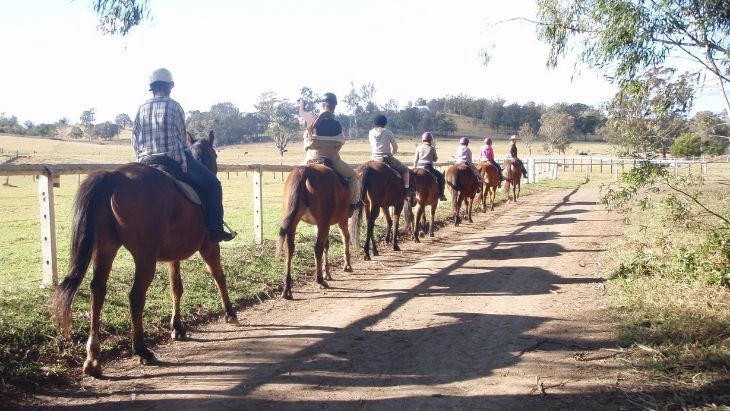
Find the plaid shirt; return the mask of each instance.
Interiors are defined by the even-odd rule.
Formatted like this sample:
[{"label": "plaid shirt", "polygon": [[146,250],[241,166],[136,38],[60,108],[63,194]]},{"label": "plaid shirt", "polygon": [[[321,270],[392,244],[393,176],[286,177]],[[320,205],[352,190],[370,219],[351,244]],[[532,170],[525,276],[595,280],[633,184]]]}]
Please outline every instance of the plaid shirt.
[{"label": "plaid shirt", "polygon": [[164,154],[181,164],[183,172],[187,173],[187,166],[185,151],[189,150],[185,142],[186,131],[185,120],[185,114],[181,106],[175,101],[168,97],[154,97],[143,104],[139,109],[134,122],[132,142],[137,161],[147,156]]}]

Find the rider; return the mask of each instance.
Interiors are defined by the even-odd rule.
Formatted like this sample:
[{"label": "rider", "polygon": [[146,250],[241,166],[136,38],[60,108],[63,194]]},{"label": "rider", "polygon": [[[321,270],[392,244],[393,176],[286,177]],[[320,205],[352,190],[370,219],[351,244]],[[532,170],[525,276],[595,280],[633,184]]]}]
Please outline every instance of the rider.
[{"label": "rider", "polygon": [[438,161],[438,158],[436,150],[432,145],[433,137],[430,132],[424,132],[422,135],[422,144],[416,149],[414,157],[414,167],[421,167],[432,173],[437,179],[439,187],[439,195],[440,201],[446,201],[447,199],[444,194],[445,188],[445,180],[443,175],[440,171],[433,167],[434,162]]},{"label": "rider", "polygon": [[300,99],[299,115],[306,123],[306,129],[303,137],[306,154],[302,166],[313,160],[330,160],[335,172],[347,179],[350,196],[351,210],[364,206],[361,199],[359,179],[354,170],[340,158],[339,152],[345,141],[341,126],[334,116],[334,111],[337,104],[337,99],[334,93],[325,93],[318,102],[322,103],[322,112],[318,115],[304,110],[304,101]]},{"label": "rider", "polygon": [[397,171],[402,177],[404,184],[404,192],[407,197],[414,197],[413,191],[409,186],[409,171],[407,167],[394,156],[398,149],[398,145],[392,132],[385,128],[388,119],[383,115],[375,115],[373,122],[374,126],[370,131],[368,136],[372,152],[371,159],[377,161],[382,161]]},{"label": "rider", "polygon": [[170,71],[164,68],[158,68],[151,73],[149,81],[150,91],[154,94],[152,98],[139,107],[132,131],[132,143],[138,163],[152,156],[165,155],[180,164],[185,181],[193,185],[203,198],[205,222],[210,231],[210,238],[213,242],[230,241],[236,236],[235,232],[231,233],[224,230],[223,223],[222,186],[215,174],[193,157],[185,141],[186,134],[185,113],[179,104],[169,97],[174,84]]},{"label": "rider", "polygon": [[467,164],[469,168],[475,175],[477,178],[479,186],[482,184],[482,178],[479,172],[474,165],[472,161],[472,153],[469,147],[468,148],[469,140],[467,137],[461,137],[459,141],[460,145],[457,149],[455,156],[455,163],[463,163]]},{"label": "rider", "polygon": [[509,152],[507,158],[507,160],[516,162],[521,168],[523,177],[527,179],[528,178],[527,171],[523,163],[517,156],[517,151],[516,142],[518,138],[517,135],[512,135],[510,138],[509,148]]},{"label": "rider", "polygon": [[484,139],[484,144],[481,148],[480,155],[480,161],[488,161],[495,166],[498,171],[499,176],[500,180],[500,185],[504,178],[502,174],[502,169],[500,165],[494,160],[494,151],[492,147],[492,140],[489,136]]}]

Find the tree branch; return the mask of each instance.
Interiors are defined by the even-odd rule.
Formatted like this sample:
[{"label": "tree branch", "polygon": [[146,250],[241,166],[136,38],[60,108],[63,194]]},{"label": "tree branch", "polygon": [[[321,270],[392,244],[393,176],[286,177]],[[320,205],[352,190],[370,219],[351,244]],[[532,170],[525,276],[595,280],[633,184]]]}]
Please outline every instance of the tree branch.
[{"label": "tree branch", "polygon": [[730,226],[730,220],[709,209],[703,204],[694,196],[674,186],[667,180],[664,182],[673,190],[684,195],[689,198],[707,212],[712,215],[723,221],[726,225]]}]

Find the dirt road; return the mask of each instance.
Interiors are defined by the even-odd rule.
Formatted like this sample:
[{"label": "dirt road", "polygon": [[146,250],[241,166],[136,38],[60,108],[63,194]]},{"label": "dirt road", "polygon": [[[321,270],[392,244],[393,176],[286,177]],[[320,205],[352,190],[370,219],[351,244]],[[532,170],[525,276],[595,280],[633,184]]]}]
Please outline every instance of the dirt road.
[{"label": "dirt road", "polygon": [[441,229],[434,238],[419,244],[404,240],[401,253],[381,248],[381,256],[368,263],[357,260],[351,275],[335,269],[331,290],[321,290],[313,285],[294,289],[294,302],[277,298],[240,312],[240,326],[217,323],[190,330],[190,340],[157,347],[156,352],[163,366],[141,367],[131,357],[105,363],[105,379],[84,379],[79,390],[52,393],[38,399],[51,407],[87,409],[240,409],[246,407],[278,409],[416,409],[615,408],[622,405],[622,389],[632,384],[628,371],[615,358],[614,324],[607,317],[600,257],[606,246],[622,228],[621,222],[601,209],[596,188],[559,189],[526,197],[518,204],[506,204],[493,213],[475,215],[475,223]]}]

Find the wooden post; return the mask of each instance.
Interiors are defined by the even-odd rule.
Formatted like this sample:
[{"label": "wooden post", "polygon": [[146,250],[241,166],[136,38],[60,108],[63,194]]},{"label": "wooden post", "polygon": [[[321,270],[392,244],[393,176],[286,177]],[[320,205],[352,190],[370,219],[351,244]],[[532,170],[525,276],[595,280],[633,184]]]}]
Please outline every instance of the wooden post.
[{"label": "wooden post", "polygon": [[41,237],[41,243],[43,263],[42,272],[42,285],[45,287],[55,287],[58,283],[56,251],[55,212],[53,186],[53,173],[49,170],[46,174],[38,175],[38,182],[40,213]]},{"label": "wooden post", "polygon": [[262,172],[260,166],[253,171],[253,214],[254,236],[254,240],[256,244],[262,244],[263,240],[263,220],[262,181]]},{"label": "wooden post", "polygon": [[603,160],[601,157],[599,160],[599,173],[603,174],[602,173],[603,167]]},{"label": "wooden post", "polygon": [[701,165],[701,172],[704,177],[707,173],[707,162],[702,162]]}]

